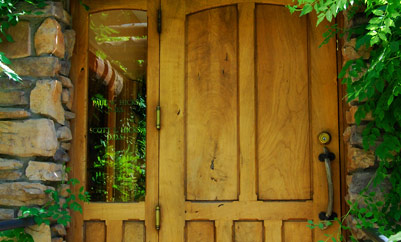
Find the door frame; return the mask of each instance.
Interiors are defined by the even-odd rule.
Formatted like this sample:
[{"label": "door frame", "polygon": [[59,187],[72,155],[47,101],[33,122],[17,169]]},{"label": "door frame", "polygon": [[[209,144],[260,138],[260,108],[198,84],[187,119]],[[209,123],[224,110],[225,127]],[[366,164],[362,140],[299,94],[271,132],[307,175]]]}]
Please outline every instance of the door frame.
[{"label": "door frame", "polygon": [[[88,44],[87,39],[88,34],[84,27],[88,25],[88,12],[80,5],[78,0],[71,0],[71,10],[73,22],[73,28],[76,32],[77,37],[72,62],[70,78],[75,82],[74,105],[72,110],[77,117],[71,121],[73,136],[72,145],[70,153],[72,161],[70,165],[71,169],[72,177],[77,178],[81,181],[81,185],[85,186],[86,162],[86,127],[87,110],[86,106],[87,100],[87,57],[86,52]],[[341,204],[341,215],[345,214],[346,210],[346,203],[344,197],[346,193],[346,149],[345,144],[341,136],[346,127],[345,116],[346,104],[342,98],[345,93],[345,88],[337,81],[338,104],[339,140],[340,184]],[[153,229],[155,221],[154,214],[154,207],[158,204],[159,196],[159,164],[156,162],[151,164],[153,169],[147,169],[146,196],[146,207],[147,209],[145,213],[146,229]],[[83,3],[87,3],[90,7],[89,13],[105,10],[120,9],[123,3],[125,9],[138,9],[138,4],[147,10],[149,16],[157,16],[157,9],[159,9],[161,4],[161,0],[140,0],[135,3],[122,0],[108,1],[104,1],[101,3],[96,3],[92,0],[87,0]],[[153,58],[154,63],[159,63],[151,68],[148,67],[148,79],[159,80],[152,83],[154,90],[158,90],[160,86],[159,49],[160,37],[157,31],[157,18],[148,18],[149,30],[148,45],[148,49],[152,49],[154,54],[148,53],[148,59]],[[148,93],[148,98],[151,94],[156,98],[152,100],[148,100],[148,109],[147,113],[148,123],[152,124],[148,131],[147,135],[155,137],[155,145],[159,151],[159,133],[150,131],[156,121],[156,116],[154,111],[154,107],[159,105],[160,96],[159,93]],[[68,237],[68,241],[83,241],[83,216],[78,213],[73,213],[71,226],[69,230]],[[342,42],[337,35],[338,44],[337,49],[337,73],[341,70],[342,64],[342,56],[341,52]],[[216,7],[235,3],[246,2],[245,0],[216,0],[209,8]],[[255,2],[276,4],[293,3],[288,0],[273,0],[265,1],[261,0]],[[158,241],[158,234],[152,237],[147,236],[145,241]],[[340,26],[343,24],[342,15],[336,19]],[[152,176],[155,181],[154,185],[149,184],[149,180]],[[199,11],[199,8],[194,8],[192,12]],[[159,155],[153,158],[158,161]],[[148,81],[148,85],[152,84]]]},{"label": "door frame", "polygon": [[[129,209],[140,221],[144,221],[145,225],[145,233],[146,241],[158,241],[158,233],[155,227],[155,221],[154,210],[158,203],[159,141],[159,133],[155,126],[156,120],[156,107],[159,103],[159,34],[157,31],[157,22],[158,10],[160,7],[160,0],[139,0],[135,1],[117,0],[110,1],[98,0],[84,0],[83,3],[89,6],[89,10],[85,10],[78,0],[71,0],[71,13],[73,21],[73,28],[76,32],[76,42],[71,62],[71,67],[70,78],[75,83],[74,100],[74,104],[72,110],[75,114],[75,118],[71,122],[73,137],[71,149],[70,153],[72,162],[69,164],[71,168],[71,176],[78,179],[80,183],[79,187],[72,188],[72,192],[77,192],[80,186],[86,187],[87,127],[88,79],[88,44],[89,14],[107,10],[131,9],[147,11],[148,21],[147,96],[147,140],[146,179],[146,190],[145,201],[141,202],[126,204],[122,204],[122,211],[114,211],[111,204],[103,203],[81,204],[83,209],[83,215],[76,211],[72,215],[72,219],[67,239],[70,241],[84,241],[84,220],[95,219],[102,219],[96,216],[91,218],[91,211],[105,210],[102,216],[107,217],[112,220],[115,213],[124,216],[124,209]],[[119,226],[122,224],[111,222],[109,226]],[[113,233],[106,233],[106,237],[112,237]]]}]

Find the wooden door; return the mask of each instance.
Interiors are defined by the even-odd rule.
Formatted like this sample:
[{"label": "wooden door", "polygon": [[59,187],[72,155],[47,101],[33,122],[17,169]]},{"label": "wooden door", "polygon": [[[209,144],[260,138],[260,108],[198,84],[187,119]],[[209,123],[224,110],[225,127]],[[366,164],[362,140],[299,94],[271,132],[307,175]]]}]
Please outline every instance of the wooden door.
[{"label": "wooden door", "polygon": [[[157,11],[160,7],[159,0],[137,0],[133,1],[117,0],[110,1],[98,0],[77,1],[71,1],[72,7],[73,25],[77,38],[72,61],[71,78],[75,84],[75,102],[73,111],[76,117],[72,122],[74,137],[71,153],[72,159],[72,175],[80,180],[82,185],[93,194],[90,204],[83,204],[83,214],[74,213],[69,233],[69,241],[106,242],[131,242],[158,241],[158,233],[155,227],[154,210],[158,202],[158,131],[155,126],[156,118],[155,109],[159,102],[159,35],[157,31]],[[126,158],[126,164],[132,165],[137,159],[125,140],[131,139],[130,146],[136,146],[131,141],[138,137],[138,132],[130,132],[139,125],[137,117],[127,117],[129,107],[137,100],[139,87],[146,86],[146,90],[141,94],[146,95],[146,198],[133,199],[134,179],[126,179],[132,183],[121,185],[116,192],[117,181],[116,174],[118,169],[123,172],[126,167],[121,166],[116,168],[117,160],[117,152],[126,151],[119,159]],[[107,152],[106,167],[102,167],[105,187],[99,191],[91,183],[95,176],[90,165],[96,152],[96,144],[91,143],[92,132],[103,134],[107,132],[107,140],[103,143],[110,149],[103,152]],[[96,117],[99,125],[95,127],[90,125],[95,111],[93,106],[107,106],[102,116]],[[102,100],[92,100],[91,89],[94,85],[100,90],[104,90]],[[135,126],[116,126],[117,122],[131,118],[130,124]],[[114,52],[115,45],[125,41],[130,43]],[[120,177],[124,179],[135,173],[130,171]],[[95,36],[90,36],[93,31],[97,31]],[[146,76],[141,76],[142,72],[146,72]],[[120,22],[118,18],[125,18]],[[139,75],[136,70],[142,71]],[[131,165],[126,169],[132,169]]]},{"label": "wooden door", "polygon": [[[316,29],[316,17],[302,17],[291,15],[284,5],[292,2],[275,0],[267,1],[195,0],[162,0],[162,32],[160,38],[160,100],[162,111],[162,125],[160,133],[160,161],[159,198],[162,214],[159,242],[200,241],[237,241],[268,242],[317,241],[325,238],[324,233],[334,233],[338,228],[333,226],[324,231],[312,230],[307,227],[307,220],[319,221],[318,214],[326,209],[328,199],[325,166],[317,159],[323,148],[316,138],[321,131],[329,131],[333,140],[327,147],[338,156],[338,133],[336,55],[335,39],[318,49],[325,28],[323,24]],[[339,162],[337,158],[332,164],[334,184],[334,211],[340,212]]]}]

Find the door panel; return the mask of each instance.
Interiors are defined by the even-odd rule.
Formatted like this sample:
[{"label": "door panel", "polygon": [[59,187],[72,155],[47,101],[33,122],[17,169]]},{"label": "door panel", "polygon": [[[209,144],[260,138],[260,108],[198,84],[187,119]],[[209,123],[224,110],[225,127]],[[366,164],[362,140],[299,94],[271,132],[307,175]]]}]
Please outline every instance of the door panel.
[{"label": "door panel", "polygon": [[312,241],[312,230],[306,226],[309,224],[307,222],[295,221],[293,222],[287,221],[283,223],[283,227],[284,233],[283,231],[284,237],[284,241],[287,242]]},{"label": "door panel", "polygon": [[143,222],[129,221],[127,221],[123,223],[123,241],[126,242],[145,242],[145,226]]},{"label": "door panel", "polygon": [[213,222],[205,221],[190,221],[192,222],[187,222],[186,227],[186,240],[189,242],[199,242],[208,241],[212,242],[215,241],[215,229],[214,224]]},{"label": "door panel", "polygon": [[218,8],[198,13],[188,16],[186,53],[187,75],[186,116],[186,133],[187,137],[186,152],[187,171],[186,175],[187,187],[186,192],[187,200],[236,200],[238,196],[238,125],[237,60],[237,24],[237,8],[232,7]]},{"label": "door panel", "polygon": [[307,26],[306,17],[301,18],[297,15],[290,15],[287,9],[280,6],[256,5],[256,47],[257,56],[256,63],[257,95],[257,150],[259,199],[266,200],[305,200],[311,198],[311,159],[309,142],[310,138],[310,127],[309,92]]},{"label": "door panel", "polygon": [[234,241],[237,242],[263,242],[263,223],[261,222],[247,222],[241,221],[243,222],[235,222],[234,225],[235,226],[234,231],[235,235],[234,236]]},{"label": "door panel", "polygon": [[[162,0],[163,18],[160,59],[161,87],[160,99],[163,112],[163,126],[160,132],[160,202],[162,210],[162,224],[158,241],[273,241],[317,241],[325,238],[322,232],[309,230],[307,220],[318,222],[318,214],[327,208],[327,191],[324,164],[316,159],[323,149],[317,139],[318,132],[326,130],[332,133],[333,141],[328,147],[333,153],[338,153],[336,55],[334,41],[320,48],[324,27],[315,28],[315,18],[293,15],[283,6],[252,3],[223,2],[230,5],[221,6],[222,1],[206,1]],[[335,188],[334,211],[339,211],[339,179],[338,160],[332,163]],[[323,232],[329,233],[338,229],[334,226]]]},{"label": "door panel", "polygon": [[87,241],[105,241],[106,237],[106,227],[104,221],[88,221],[84,222],[85,229],[84,234],[84,240]]}]

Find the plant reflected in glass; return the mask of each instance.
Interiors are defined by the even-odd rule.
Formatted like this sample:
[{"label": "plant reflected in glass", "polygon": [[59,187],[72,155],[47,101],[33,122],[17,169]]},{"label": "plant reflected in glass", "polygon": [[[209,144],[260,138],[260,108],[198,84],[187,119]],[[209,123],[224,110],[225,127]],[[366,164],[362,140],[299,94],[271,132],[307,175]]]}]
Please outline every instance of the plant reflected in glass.
[{"label": "plant reflected in glass", "polygon": [[87,168],[88,176],[88,190],[91,196],[91,201],[116,202],[131,202],[144,200],[145,194],[146,154],[146,101],[147,33],[146,12],[133,10],[115,10],[90,14],[89,51],[88,126]]}]

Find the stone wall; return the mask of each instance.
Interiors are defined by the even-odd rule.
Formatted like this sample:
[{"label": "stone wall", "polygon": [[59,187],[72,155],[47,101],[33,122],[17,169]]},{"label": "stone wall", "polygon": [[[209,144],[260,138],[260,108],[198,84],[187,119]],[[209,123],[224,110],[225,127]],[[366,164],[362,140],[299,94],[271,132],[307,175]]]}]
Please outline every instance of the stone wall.
[{"label": "stone wall", "polygon": [[[71,28],[71,16],[64,10],[62,2],[49,2],[40,15],[35,14],[23,16],[17,25],[8,29],[15,41],[0,43],[0,49],[12,62],[11,68],[17,72],[22,78],[21,84],[4,78],[0,78],[0,220],[11,219],[18,216],[20,206],[40,206],[46,203],[49,198],[45,193],[45,189],[60,189],[62,181],[67,179],[64,173],[65,164],[70,161],[68,153],[72,137],[70,129],[70,121],[75,115],[71,112],[74,86],[69,77],[70,61],[75,41],[75,33]],[[67,230],[61,225],[51,225],[51,227],[43,225],[30,227],[25,230],[34,235],[35,241],[63,241]],[[26,11],[27,6],[21,5]],[[29,9],[34,13],[38,10]]]},{"label": "stone wall", "polygon": [[[344,141],[346,145],[346,169],[347,175],[346,180],[348,191],[348,193],[345,199],[352,202],[358,201],[360,205],[364,203],[359,193],[369,184],[370,180],[374,177],[378,161],[373,150],[365,151],[362,146],[362,132],[367,123],[372,120],[372,115],[368,113],[360,125],[356,125],[355,118],[354,116],[359,106],[363,101],[357,100],[351,100],[347,105],[345,117],[347,127],[343,135]],[[343,65],[349,60],[361,58],[361,57],[366,60],[370,58],[370,50],[363,47],[357,50],[355,49],[356,41],[356,37],[345,35],[343,39],[343,49],[342,47]],[[360,25],[365,24],[369,21],[363,13],[364,9],[359,9],[355,15],[351,15],[348,11],[344,15],[344,28],[346,29]],[[355,228],[356,220],[352,217],[348,217],[348,222],[351,228],[352,235],[364,242],[367,237],[361,230]],[[370,189],[376,193],[376,199],[381,199],[383,194],[379,188]],[[386,186],[386,183],[382,183],[382,187]]]}]

